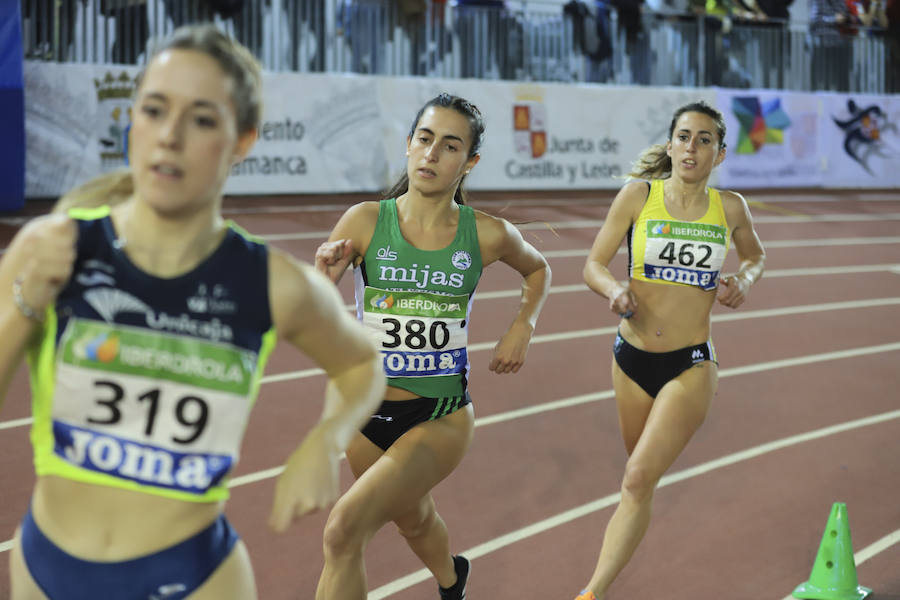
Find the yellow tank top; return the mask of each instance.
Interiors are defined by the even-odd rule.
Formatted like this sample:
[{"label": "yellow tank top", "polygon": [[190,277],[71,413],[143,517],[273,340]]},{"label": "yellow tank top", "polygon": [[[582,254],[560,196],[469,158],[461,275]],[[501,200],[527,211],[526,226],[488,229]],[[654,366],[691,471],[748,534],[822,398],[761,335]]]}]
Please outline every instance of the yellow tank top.
[{"label": "yellow tank top", "polygon": [[628,232],[629,274],[632,279],[665,284],[695,286],[707,291],[717,288],[719,275],[730,244],[730,234],[719,191],[712,188],[707,188],[709,204],[706,214],[696,221],[683,221],[673,218],[665,208],[662,180],[653,180],[647,200],[637,220]]}]

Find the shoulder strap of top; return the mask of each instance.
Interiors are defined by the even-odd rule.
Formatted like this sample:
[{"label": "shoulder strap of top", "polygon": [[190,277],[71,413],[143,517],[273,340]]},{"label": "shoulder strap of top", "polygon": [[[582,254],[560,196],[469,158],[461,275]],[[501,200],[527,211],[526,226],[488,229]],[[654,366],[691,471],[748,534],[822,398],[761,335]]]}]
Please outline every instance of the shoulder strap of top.
[{"label": "shoulder strap of top", "polygon": [[68,216],[77,220],[94,220],[101,219],[109,215],[111,210],[109,205],[105,205],[91,208],[85,207],[79,207],[68,209]]},{"label": "shoulder strap of top", "polygon": [[382,230],[385,234],[392,235],[394,226],[398,221],[396,198],[390,198],[388,199],[382,199],[379,204],[379,211],[376,226],[376,230]]},{"label": "shoulder strap of top", "polygon": [[709,199],[717,218],[724,224],[730,228],[730,226],[727,222],[727,218],[724,209],[724,205],[720,190],[713,188],[709,188]]}]

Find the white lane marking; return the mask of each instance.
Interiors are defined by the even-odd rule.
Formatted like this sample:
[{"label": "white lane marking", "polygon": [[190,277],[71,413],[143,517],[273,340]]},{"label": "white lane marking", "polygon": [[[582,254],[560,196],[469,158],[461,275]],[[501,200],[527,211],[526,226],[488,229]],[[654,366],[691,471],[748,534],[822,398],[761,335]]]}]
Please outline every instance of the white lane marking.
[{"label": "white lane marking", "polygon": [[[900,236],[873,236],[871,237],[831,238],[822,238],[798,240],[774,240],[764,241],[763,245],[766,250],[778,248],[823,247],[835,247],[855,245],[900,244]],[[558,250],[551,250],[541,253],[547,258],[567,258],[588,256],[589,249]],[[626,248],[620,248],[616,254],[626,254]]]},{"label": "white lane marking", "polygon": [[[660,488],[769,453],[788,447],[868,426],[875,425],[900,418],[900,410],[897,410],[828,427],[784,438],[724,456],[711,461],[664,476],[657,485]],[[618,503],[620,499],[620,493],[615,493],[563,512],[462,551],[471,560],[489,554],[517,542],[560,526]],[[375,589],[368,594],[368,600],[380,600],[428,579],[433,575],[426,569],[421,569]]]},{"label": "white lane marking", "polygon": [[[765,248],[781,248],[815,246],[835,246],[898,243],[898,236],[876,236],[874,237],[828,238],[802,240],[775,240],[762,242]],[[768,223],[773,224],[782,223],[839,221],[843,222],[856,221],[900,220],[900,213],[880,215],[823,215],[807,217],[794,217],[774,216],[769,218],[761,217],[755,219],[755,223]],[[535,230],[553,230],[594,228],[598,229],[604,221],[592,219],[555,222],[537,222],[518,225],[519,229],[524,231]],[[254,234],[269,242],[311,240],[326,241],[331,231],[314,231],[273,234]],[[548,257],[587,256],[588,249],[582,250],[548,251],[543,254]],[[5,252],[6,248],[0,248],[0,255]]]},{"label": "white lane marking", "polygon": [[[859,265],[835,267],[776,269],[765,271],[763,279],[768,279],[786,277],[815,276],[830,276],[848,274],[856,274],[891,271],[900,273],[900,265],[891,263],[889,264]],[[488,292],[476,292],[476,301],[510,297],[519,297],[522,289],[511,289]],[[587,292],[592,291],[583,283],[553,286],[549,290],[549,294],[579,292]],[[355,305],[347,305],[348,309],[355,311]]]},{"label": "white lane marking", "polygon": [[[821,312],[836,310],[852,310],[900,305],[900,298],[891,297],[853,301],[836,302],[813,305],[801,305],[790,307],[749,311],[712,315],[710,319],[713,323]],[[609,326],[603,328],[589,329],[538,335],[532,338],[531,344],[545,343],[585,338],[615,333],[619,326]],[[326,374],[321,368],[311,368],[303,370],[286,372],[263,376],[261,380],[262,384],[273,383],[313,377]],[[30,425],[33,420],[29,417],[4,422],[0,422],[0,430]],[[497,341],[469,344],[469,353],[493,349]]]},{"label": "white lane marking", "polygon": [[[880,422],[879,417],[875,416],[844,423],[807,433],[793,436],[725,456],[679,472],[664,476],[659,483],[660,487],[769,452],[801,442],[863,426]],[[806,356],[719,370],[719,377],[724,378],[748,373],[830,360],[835,360],[891,351],[900,350],[900,342]],[[475,428],[508,421],[532,415],[613,397],[613,390],[607,390],[602,392],[579,395],[526,408],[475,419]],[[553,517],[474,548],[489,547],[496,549],[550,528],[544,524],[560,519],[561,515]],[[228,487],[233,488],[276,477],[284,471],[283,465],[230,479]],[[603,502],[618,502],[618,493],[561,514],[566,515],[578,514],[557,523],[561,524],[609,505],[597,505]],[[427,578],[429,571],[423,570],[396,581],[412,581],[407,585],[391,590],[391,594]],[[10,548],[11,540],[0,543],[0,554]],[[465,553],[472,558],[485,554],[493,550],[483,551],[475,554],[470,550]],[[519,535],[524,531],[530,531],[535,528],[534,532],[515,539],[508,537]],[[498,540],[510,540],[497,546]],[[888,414],[900,415],[899,410]],[[369,600],[385,596],[373,597],[370,593]],[[585,511],[586,507],[596,507]],[[419,579],[421,573],[427,574]]]},{"label": "white lane marking", "polygon": [[32,422],[32,417],[27,417],[25,418],[15,419],[7,421],[0,422],[0,430],[16,428],[17,427],[30,425]]},{"label": "white lane marking", "polygon": [[[764,275],[764,279],[787,277],[816,276],[831,276],[849,274],[857,274],[879,272],[891,272],[900,274],[900,265],[891,263],[887,264],[859,265],[832,267],[800,268],[767,270]],[[521,296],[521,289],[510,289],[476,293],[476,300],[488,300]],[[589,292],[591,291],[584,283],[551,286],[548,294]],[[346,304],[345,309],[350,312],[356,312],[356,304]]]},{"label": "white lane marking", "polygon": [[[601,205],[607,206],[611,204],[612,195],[605,199],[588,198],[554,199],[524,198],[518,198],[514,200],[474,200],[467,203],[474,208],[482,208],[497,216],[501,216],[504,209],[515,207],[586,205],[594,206]],[[297,212],[320,212],[345,211],[354,203],[334,203],[332,204],[269,206],[223,208],[222,215],[230,215],[279,214]],[[830,198],[822,198],[816,201],[825,202],[836,202],[840,199]],[[784,199],[789,202],[800,200]],[[777,202],[783,202],[780,198]],[[363,201],[368,199],[359,199]]]},{"label": "white lane marking", "polygon": [[[831,238],[822,238],[803,240],[781,240],[763,241],[763,247],[768,248],[801,247],[810,246],[835,246],[880,243],[897,243],[897,236],[875,236],[871,237]],[[592,220],[553,223],[530,223],[517,226],[521,230],[548,230],[593,228],[598,229],[602,225],[602,221]],[[315,239],[326,240],[331,233],[327,232],[305,232],[262,235],[258,236],[270,242]],[[884,220],[898,220],[892,218]]]},{"label": "white lane marking", "polygon": [[[506,208],[523,207],[550,207],[576,205],[601,206],[609,208],[616,190],[607,190],[605,195],[594,197],[568,198],[517,198],[513,200],[496,199],[472,200],[469,204],[474,207],[484,209],[500,217]],[[343,212],[358,201],[372,200],[365,195],[360,195],[359,200],[320,204],[265,205],[259,204],[243,207],[223,207],[222,212],[223,216],[236,215],[256,215],[317,212]],[[776,205],[784,203],[831,203],[840,202],[842,198],[822,196],[800,196],[796,197],[784,196],[777,199],[771,199],[767,199],[760,201],[768,205]],[[32,216],[0,217],[0,225],[20,226],[39,215]],[[897,197],[871,195],[861,199],[865,201],[890,202],[897,202]],[[50,204],[46,208],[49,213]]]}]

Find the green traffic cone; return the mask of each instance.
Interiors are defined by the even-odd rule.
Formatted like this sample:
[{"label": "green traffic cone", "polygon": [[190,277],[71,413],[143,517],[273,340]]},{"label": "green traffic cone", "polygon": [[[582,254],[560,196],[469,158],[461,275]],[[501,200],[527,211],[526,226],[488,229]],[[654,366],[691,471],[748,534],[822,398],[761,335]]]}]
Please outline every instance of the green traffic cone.
[{"label": "green traffic cone", "polygon": [[827,524],[809,580],[796,588],[792,594],[794,598],[809,600],[862,600],[871,593],[871,589],[858,585],[855,562],[846,507],[845,503],[834,503]]}]

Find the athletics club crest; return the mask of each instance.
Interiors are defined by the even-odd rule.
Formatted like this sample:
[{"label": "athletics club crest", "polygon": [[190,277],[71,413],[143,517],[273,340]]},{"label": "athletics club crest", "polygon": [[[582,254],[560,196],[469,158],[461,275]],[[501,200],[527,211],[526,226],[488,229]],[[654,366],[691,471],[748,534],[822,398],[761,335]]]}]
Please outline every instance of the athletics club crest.
[{"label": "athletics club crest", "polygon": [[108,70],[102,78],[94,80],[98,103],[100,155],[104,171],[121,167],[125,162],[125,131],[131,119],[131,109],[132,99],[136,86],[136,76],[124,70],[117,76]]},{"label": "athletics club crest", "polygon": [[530,156],[532,158],[540,158],[547,150],[547,113],[545,105],[541,102],[535,100],[517,99],[513,107],[513,130],[515,149],[517,154]]}]

